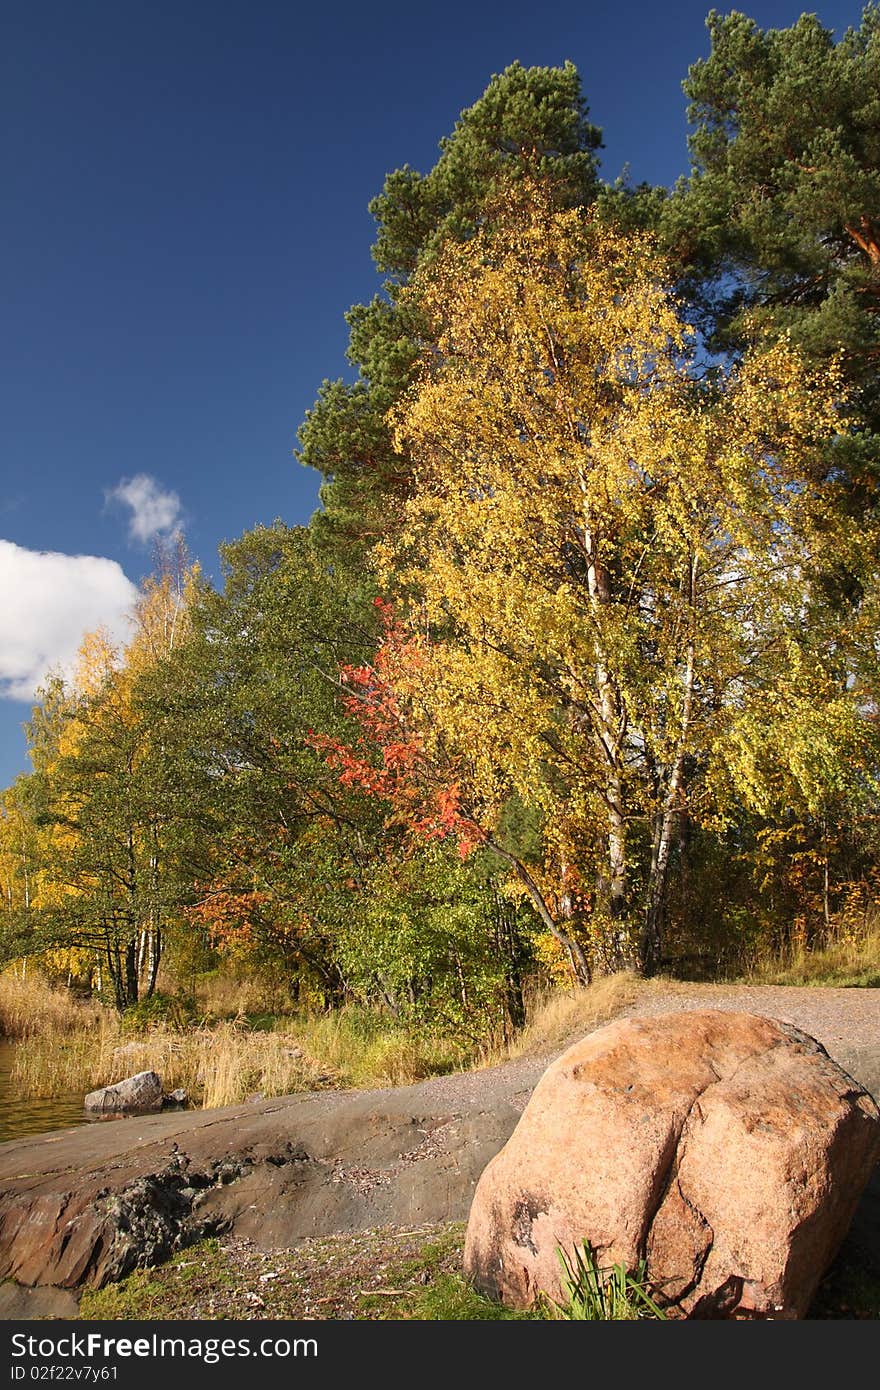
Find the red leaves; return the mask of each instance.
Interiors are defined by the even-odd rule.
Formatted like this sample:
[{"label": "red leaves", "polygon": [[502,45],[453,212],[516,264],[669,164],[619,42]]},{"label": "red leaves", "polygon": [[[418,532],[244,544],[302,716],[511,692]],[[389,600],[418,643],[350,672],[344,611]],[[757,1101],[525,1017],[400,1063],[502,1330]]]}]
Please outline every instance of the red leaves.
[{"label": "red leaves", "polygon": [[409,725],[405,700],[397,688],[417,673],[424,661],[419,639],[394,618],[392,604],[378,598],[373,602],[380,613],[385,631],[372,664],[341,667],[340,682],[348,691],[341,701],[347,713],[358,721],[363,731],[353,747],[325,735],[310,733],[309,744],[323,755],[329,766],[339,771],[339,782],[388,802],[392,808],[391,820],[401,823],[420,838],[430,840],[455,836],[463,860],[484,841],[486,835],[462,807],[460,785],[443,780],[428,756],[418,732]]},{"label": "red leaves", "polygon": [[186,917],[207,929],[212,946],[222,951],[252,944],[255,930],[253,918],[258,913],[261,904],[270,900],[270,894],[256,890],[235,892],[213,887],[201,902],[186,909]]}]

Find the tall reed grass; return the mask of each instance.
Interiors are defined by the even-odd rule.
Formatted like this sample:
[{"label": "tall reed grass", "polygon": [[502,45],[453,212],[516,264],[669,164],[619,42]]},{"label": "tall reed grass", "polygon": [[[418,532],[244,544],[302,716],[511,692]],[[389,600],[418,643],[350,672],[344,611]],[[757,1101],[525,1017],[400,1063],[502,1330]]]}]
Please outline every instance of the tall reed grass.
[{"label": "tall reed grass", "polygon": [[401,1024],[385,1012],[352,1005],[343,1007],[330,1013],[297,1016],[291,1023],[292,1030],[306,1051],[335,1070],[342,1084],[357,1087],[405,1085],[466,1066],[471,1059],[471,1051],[452,1039],[444,1039]]},{"label": "tall reed grass", "polygon": [[9,1085],[21,1098],[54,1096],[79,1091],[86,1092],[147,1069],[159,1073],[166,1091],[181,1087],[206,1108],[234,1104],[257,1092],[268,1096],[314,1089],[332,1084],[336,1078],[326,1066],[305,1054],[293,1036],[280,1032],[255,1032],[230,1024],[178,1033],[157,1029],[134,1041],[122,1033],[117,1023],[102,1020],[97,1028],[72,1032],[59,1038],[34,1037],[17,1050]]},{"label": "tall reed grass", "polygon": [[[403,1085],[465,1065],[470,1058],[458,1047],[403,1027],[386,1013],[348,1006],[331,1014],[306,1014],[277,1019],[271,1027],[252,1028],[243,1014],[230,1020],[182,1029],[162,1023],[132,1030],[132,1018],[98,1006],[87,1008],[65,1000],[63,991],[50,991],[44,984],[32,992],[44,1007],[33,1012],[25,1004],[25,989],[9,994],[20,1004],[18,1029],[12,1036],[20,1040],[10,1076],[10,1087],[20,1098],[47,1098],[92,1090],[144,1070],[157,1071],[166,1091],[183,1087],[194,1102],[208,1108],[238,1103],[254,1093],[271,1096],[334,1086],[366,1087]],[[50,1005],[66,1009],[56,1026]],[[215,1007],[223,996],[218,989],[213,996]],[[243,997],[229,992],[224,1003]],[[255,992],[249,1002],[267,1001]]]},{"label": "tall reed grass", "polygon": [[880,913],[870,920],[860,932],[846,934],[808,948],[803,943],[797,942],[780,951],[767,951],[758,955],[751,961],[744,978],[750,983],[760,984],[845,987],[880,987]]},{"label": "tall reed grass", "polygon": [[51,985],[45,978],[32,969],[25,973],[11,969],[0,973],[0,1036],[12,1042],[41,1036],[56,1037],[95,1027],[110,1012],[96,1002],[78,1000],[68,989]]}]

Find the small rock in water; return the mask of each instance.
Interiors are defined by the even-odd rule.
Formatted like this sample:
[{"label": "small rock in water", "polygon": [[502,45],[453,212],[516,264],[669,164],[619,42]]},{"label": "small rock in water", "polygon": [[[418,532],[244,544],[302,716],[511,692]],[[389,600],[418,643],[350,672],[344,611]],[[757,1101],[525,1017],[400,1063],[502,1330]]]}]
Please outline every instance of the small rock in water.
[{"label": "small rock in water", "polygon": [[84,1108],[89,1111],[102,1113],[149,1112],[161,1109],[163,1096],[161,1077],[153,1071],[144,1071],[112,1085],[100,1088],[86,1095],[84,1099]]},{"label": "small rock in water", "polygon": [[178,1088],[163,1096],[162,1101],[163,1108],[185,1108],[189,1102],[188,1092],[183,1088]]}]

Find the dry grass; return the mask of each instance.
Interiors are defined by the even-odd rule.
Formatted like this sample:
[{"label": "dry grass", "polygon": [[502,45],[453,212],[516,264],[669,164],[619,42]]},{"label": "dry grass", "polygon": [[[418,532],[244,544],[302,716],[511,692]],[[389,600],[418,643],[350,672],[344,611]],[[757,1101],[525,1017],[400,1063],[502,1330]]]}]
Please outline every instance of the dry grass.
[{"label": "dry grass", "polygon": [[328,1069],[304,1053],[293,1036],[279,1032],[254,1032],[229,1024],[180,1033],[155,1029],[138,1040],[126,1039],[115,1022],[101,1022],[97,1028],[71,1033],[62,1038],[48,1037],[33,1038],[17,1052],[10,1080],[11,1087],[22,1097],[53,1097],[78,1091],[84,1093],[144,1070],[155,1070],[161,1077],[166,1092],[181,1086],[206,1108],[234,1104],[257,1092],[270,1096],[312,1089],[332,1083],[335,1079]]},{"label": "dry grass", "polygon": [[0,1036],[12,1041],[19,1041],[45,1035],[54,1038],[97,1026],[101,1018],[109,1013],[100,1004],[76,999],[67,988],[50,985],[43,976],[31,969],[27,973],[10,970],[0,973]]},{"label": "dry grass", "polygon": [[469,1057],[454,1041],[437,1039],[403,1027],[382,1012],[350,1006],[327,1014],[299,1017],[291,1023],[292,1029],[305,1049],[335,1071],[343,1084],[356,1087],[391,1086],[411,1084],[430,1076],[450,1072],[467,1064]]},{"label": "dry grass", "polygon": [[91,1090],[147,1069],[159,1073],[166,1091],[181,1087],[204,1108],[234,1104],[257,1092],[268,1097],[331,1086],[371,1087],[403,1085],[452,1069],[468,1060],[452,1046],[408,1032],[383,1015],[360,1009],[344,1009],[332,1014],[281,1020],[274,1031],[255,1031],[242,1019],[186,1030],[157,1027],[132,1038],[114,1014],[103,1010],[90,1027],[31,1036],[17,1051],[9,1084],[21,1098],[57,1096]]},{"label": "dry grass", "polygon": [[494,1051],[481,1060],[481,1065],[493,1065],[510,1058],[554,1050],[574,1036],[588,1033],[614,1017],[634,1002],[641,992],[652,987],[654,983],[642,980],[632,972],[623,972],[600,978],[586,988],[560,990],[549,988],[540,992],[528,1003],[526,1026],[509,1045]]},{"label": "dry grass", "polygon": [[122,1018],[102,1005],[78,1003],[67,990],[51,988],[38,974],[21,979],[9,974],[0,976],[0,1028],[19,1044],[9,1084],[22,1099],[82,1094],[145,1069],[160,1074],[166,1092],[182,1087],[194,1103],[210,1108],[237,1103],[255,1093],[270,1097],[333,1085],[359,1087],[404,1085],[465,1064],[470,1059],[454,1044],[423,1037],[378,1011],[349,1007],[330,1014],[282,1015],[291,1006],[284,983],[260,973],[242,977],[219,972],[197,979],[195,992],[200,1026],[187,1027],[177,1014],[134,1010]]},{"label": "dry grass", "polygon": [[[86,1092],[147,1069],[160,1074],[166,1092],[182,1087],[194,1102],[210,1108],[237,1103],[256,1093],[268,1096],[293,1093],[331,1085],[360,1087],[404,1085],[465,1064],[470,1059],[454,1044],[423,1037],[380,1012],[352,1007],[334,1013],[278,1017],[278,1010],[289,1003],[286,992],[276,981],[257,975],[252,978],[215,974],[200,981],[196,992],[202,1026],[185,1027],[175,1015],[137,1018],[137,1009],[121,1019],[111,1008],[79,1002],[66,990],[52,987],[33,972],[25,978],[0,974],[0,1030],[19,1044],[10,1078],[11,1089],[23,1099],[56,1097]],[[251,1026],[258,1017],[263,1027]]]},{"label": "dry grass", "polygon": [[198,1015],[209,1022],[233,1019],[241,1015],[285,1014],[290,1011],[291,1003],[286,980],[278,975],[272,976],[260,971],[244,974],[215,971],[197,978],[193,991]]},{"label": "dry grass", "polygon": [[334,1084],[336,1077],[322,1063],[304,1053],[293,1036],[282,1033],[240,1033],[230,1024],[186,1036],[197,1040],[198,1078],[202,1088],[202,1103],[206,1108],[231,1104],[255,1093],[271,1096],[297,1092]]},{"label": "dry grass", "polygon": [[880,987],[880,919],[876,919],[862,932],[808,949],[801,944],[793,945],[783,952],[759,957],[753,962],[745,977],[748,983],[774,985]]},{"label": "dry grass", "polygon": [[[120,1041],[116,1019],[101,1019],[92,1028],[81,1028],[59,1035],[48,1033],[30,1036],[17,1048],[9,1082],[11,1092],[22,1099],[59,1097],[80,1091],[84,1093],[103,1081],[94,1081],[95,1076],[105,1077],[113,1051]],[[118,1080],[132,1072],[123,1072],[111,1079]]]}]

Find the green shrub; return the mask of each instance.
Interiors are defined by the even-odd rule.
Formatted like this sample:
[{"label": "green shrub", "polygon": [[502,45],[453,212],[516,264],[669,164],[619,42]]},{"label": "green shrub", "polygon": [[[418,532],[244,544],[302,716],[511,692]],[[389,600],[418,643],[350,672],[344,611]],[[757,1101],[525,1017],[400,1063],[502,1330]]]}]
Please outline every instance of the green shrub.
[{"label": "green shrub", "polygon": [[195,1004],[192,999],[182,996],[173,996],[157,992],[126,1008],[122,1017],[122,1031],[127,1034],[139,1034],[158,1028],[184,1029],[192,1022],[195,1015]]}]

